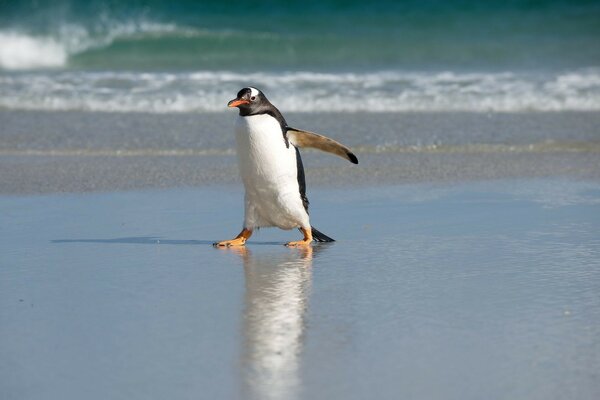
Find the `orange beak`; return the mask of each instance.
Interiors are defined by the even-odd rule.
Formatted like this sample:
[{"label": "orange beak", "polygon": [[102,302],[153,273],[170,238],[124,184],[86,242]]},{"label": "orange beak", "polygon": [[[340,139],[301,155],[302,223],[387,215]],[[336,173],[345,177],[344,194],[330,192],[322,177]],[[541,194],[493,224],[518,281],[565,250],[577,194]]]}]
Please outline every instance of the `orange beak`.
[{"label": "orange beak", "polygon": [[249,101],[245,100],[235,99],[232,100],[228,102],[228,107],[237,107],[244,104],[249,104]]}]

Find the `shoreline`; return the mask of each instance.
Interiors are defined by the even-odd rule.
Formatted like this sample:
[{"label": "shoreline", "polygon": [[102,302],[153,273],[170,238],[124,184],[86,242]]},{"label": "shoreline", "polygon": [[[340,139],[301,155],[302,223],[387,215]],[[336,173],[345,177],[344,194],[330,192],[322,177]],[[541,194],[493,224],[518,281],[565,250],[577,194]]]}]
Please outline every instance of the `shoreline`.
[{"label": "shoreline", "polygon": [[[492,114],[474,113],[292,113],[286,115],[289,125],[325,134],[351,147],[360,159],[357,167],[333,156],[310,150],[301,150],[305,167],[308,187],[392,185],[423,182],[465,182],[483,180],[551,178],[600,181],[600,114],[584,112]],[[0,194],[33,194],[119,191],[189,187],[240,183],[232,128],[235,116],[234,112],[195,114],[163,114],[21,111],[0,111],[2,126],[0,137]]]},{"label": "shoreline", "polygon": [[[48,157],[37,158],[32,164],[30,157],[10,157],[0,156],[0,164],[5,172],[0,180],[0,195],[36,195],[66,193],[119,192],[126,191],[211,187],[226,185],[242,186],[235,157],[230,155],[229,160],[199,160],[195,157]],[[391,166],[382,161],[363,156],[360,160],[362,169],[348,170],[352,167],[330,166],[305,167],[308,189],[330,187],[362,188],[421,183],[439,184],[487,181],[545,179],[567,179],[575,181],[600,182],[600,155],[596,153],[571,153],[525,154],[490,154],[476,155],[454,154],[412,155]],[[491,161],[494,165],[493,170],[487,166]],[[305,166],[309,158],[303,157]]]}]

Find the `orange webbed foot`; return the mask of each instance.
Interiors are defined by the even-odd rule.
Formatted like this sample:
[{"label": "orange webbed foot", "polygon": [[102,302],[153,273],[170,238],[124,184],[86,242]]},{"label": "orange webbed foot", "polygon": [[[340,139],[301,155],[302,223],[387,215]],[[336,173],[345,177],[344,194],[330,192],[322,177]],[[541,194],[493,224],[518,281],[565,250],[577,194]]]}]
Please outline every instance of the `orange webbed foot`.
[{"label": "orange webbed foot", "polygon": [[297,241],[293,241],[286,243],[286,246],[291,247],[306,247],[311,245],[313,239],[312,237],[312,233],[310,229],[300,228],[301,232],[303,233],[304,237],[302,240]]},{"label": "orange webbed foot", "polygon": [[230,240],[226,240],[214,243],[213,244],[214,247],[231,247],[244,246],[247,240],[252,234],[252,230],[244,228],[236,238]]}]

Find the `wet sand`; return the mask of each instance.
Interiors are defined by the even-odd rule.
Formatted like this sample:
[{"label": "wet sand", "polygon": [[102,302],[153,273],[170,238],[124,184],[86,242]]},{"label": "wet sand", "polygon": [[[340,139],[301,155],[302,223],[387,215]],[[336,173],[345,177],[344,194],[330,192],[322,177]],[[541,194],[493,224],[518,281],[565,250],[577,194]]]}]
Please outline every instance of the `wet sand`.
[{"label": "wet sand", "polygon": [[[358,167],[337,158],[310,151],[302,151],[309,188],[314,186],[367,185],[483,180],[513,178],[568,178],[594,181],[600,179],[600,116],[596,113],[563,113],[484,114],[478,113],[330,114],[326,113],[292,114],[287,117],[289,124],[329,135],[352,147],[361,161]],[[153,115],[149,114],[62,112],[0,112],[0,193],[41,193],[127,190],[149,188],[190,187],[239,182],[232,129],[235,113]]]},{"label": "wet sand", "polygon": [[590,399],[599,397],[600,302],[600,184],[599,115],[593,113],[471,114],[291,114],[289,124],[328,134],[356,149],[360,165],[312,152],[304,152],[313,225],[338,241],[306,250],[288,249],[282,243],[298,238],[299,232],[264,229],[253,235],[246,250],[215,250],[210,243],[235,236],[241,225],[244,199],[233,152],[232,113],[172,115],[14,112],[0,111],[0,363],[0,399],[138,399],[191,398],[238,399],[349,399],[384,398],[445,399]]},{"label": "wet sand", "polygon": [[597,295],[600,289],[600,184],[539,179],[455,184],[378,185],[365,190],[313,188],[311,196],[313,225],[339,241],[305,250],[289,249],[282,244],[299,236],[299,232],[264,229],[251,238],[246,250],[216,250],[209,243],[236,234],[242,218],[242,192],[238,185],[207,188],[26,196],[0,196],[0,319],[0,396],[4,399],[157,399],[168,398],[289,399],[359,399],[370,398],[461,399],[469,398],[590,399],[599,395],[600,302]]}]

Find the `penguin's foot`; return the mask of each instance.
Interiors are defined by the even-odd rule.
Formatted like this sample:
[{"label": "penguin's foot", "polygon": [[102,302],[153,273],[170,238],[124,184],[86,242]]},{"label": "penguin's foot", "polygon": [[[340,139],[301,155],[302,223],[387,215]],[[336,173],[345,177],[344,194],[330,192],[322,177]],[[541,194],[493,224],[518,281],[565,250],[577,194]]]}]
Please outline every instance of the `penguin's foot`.
[{"label": "penguin's foot", "polygon": [[304,237],[302,240],[298,241],[294,241],[286,243],[286,246],[291,247],[303,247],[310,246],[311,243],[313,239],[311,229],[300,228],[300,231],[303,233]]},{"label": "penguin's foot", "polygon": [[285,246],[290,247],[306,247],[311,245],[312,241],[312,239],[310,240],[306,240],[292,241],[285,244]]},{"label": "penguin's foot", "polygon": [[252,230],[251,230],[244,228],[236,238],[229,240],[222,241],[214,243],[213,244],[214,247],[227,247],[240,246],[244,246],[247,240],[252,234]]},{"label": "penguin's foot", "polygon": [[213,242],[213,246],[218,247],[227,247],[240,246],[244,246],[246,241],[246,239],[242,238],[234,238],[236,239],[222,241],[214,243]]}]

